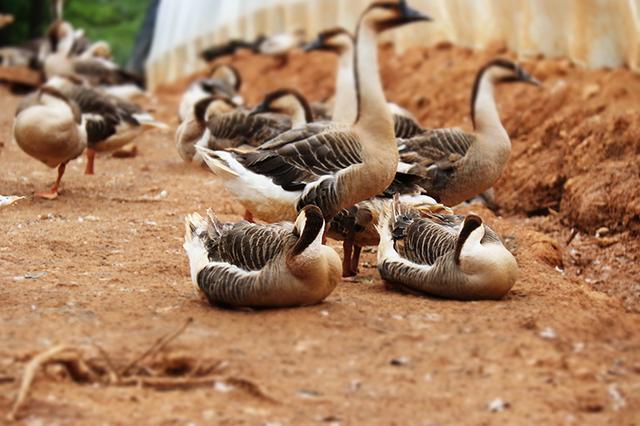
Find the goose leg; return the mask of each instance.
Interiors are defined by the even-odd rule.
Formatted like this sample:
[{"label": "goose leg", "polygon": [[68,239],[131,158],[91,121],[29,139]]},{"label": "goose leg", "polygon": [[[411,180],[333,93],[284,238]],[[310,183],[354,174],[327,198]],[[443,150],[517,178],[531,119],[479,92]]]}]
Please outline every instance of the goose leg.
[{"label": "goose leg", "polygon": [[351,259],[350,268],[352,275],[355,276],[359,273],[359,261],[362,248],[362,247],[354,244],[353,250],[353,254]]},{"label": "goose leg", "polygon": [[351,266],[351,262],[353,246],[353,241],[346,239],[343,243],[343,262],[342,267],[343,271],[342,276],[345,278],[354,276]]},{"label": "goose leg", "polygon": [[244,219],[245,220],[252,223],[255,223],[253,215],[250,211],[245,209],[245,212],[243,217]]},{"label": "goose leg", "polygon": [[52,200],[58,197],[59,193],[58,192],[61,180],[66,168],[66,163],[61,163],[58,168],[58,175],[56,181],[49,192],[44,192],[36,193],[36,196],[42,198]]},{"label": "goose leg", "polygon": [[96,152],[95,149],[91,148],[87,148],[86,151],[87,163],[85,171],[85,175],[93,175],[94,173],[94,161]]}]

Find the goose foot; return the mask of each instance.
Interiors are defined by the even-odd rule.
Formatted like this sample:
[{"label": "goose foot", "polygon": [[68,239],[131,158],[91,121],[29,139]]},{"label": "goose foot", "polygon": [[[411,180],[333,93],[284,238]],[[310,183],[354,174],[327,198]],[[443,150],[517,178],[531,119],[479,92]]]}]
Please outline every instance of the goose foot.
[{"label": "goose foot", "polygon": [[57,198],[59,194],[59,188],[61,180],[66,168],[66,163],[61,163],[58,168],[58,175],[56,181],[49,192],[40,192],[35,194],[35,196],[41,198],[45,199],[52,200]]},{"label": "goose foot", "polygon": [[359,261],[362,248],[362,247],[354,244],[352,257],[351,258],[350,269],[354,276],[358,274],[359,272]]},{"label": "goose foot", "polygon": [[91,148],[87,148],[86,151],[87,165],[86,163],[85,175],[94,175],[94,161],[96,152],[95,149]]},{"label": "goose foot", "polygon": [[[357,274],[357,269],[355,272],[352,267],[352,253],[355,253],[354,248],[353,242],[349,240],[345,240],[343,243],[343,253],[342,270],[343,268],[342,277],[344,278],[355,277]],[[356,245],[355,248],[359,257],[359,251]]]}]

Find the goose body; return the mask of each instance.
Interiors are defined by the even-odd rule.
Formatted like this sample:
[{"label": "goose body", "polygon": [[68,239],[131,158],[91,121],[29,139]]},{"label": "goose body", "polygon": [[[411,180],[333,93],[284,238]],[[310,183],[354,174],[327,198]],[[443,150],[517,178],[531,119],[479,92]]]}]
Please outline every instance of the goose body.
[{"label": "goose body", "polygon": [[42,162],[51,168],[58,167],[58,179],[49,193],[37,194],[45,198],[53,198],[57,197],[60,182],[67,162],[79,156],[87,146],[87,135],[79,108],[75,103],[56,90],[45,86],[33,94],[26,97],[20,104],[17,110],[13,127],[14,138],[19,147],[26,153]]},{"label": "goose body", "polygon": [[[305,46],[305,51],[311,51],[318,50],[331,52],[338,55],[338,64],[336,76],[335,96],[332,113],[332,120],[349,123],[353,122],[357,114],[356,107],[356,94],[354,80],[354,38],[348,31],[342,28],[333,28],[319,33],[316,39]],[[391,102],[387,103],[394,122],[394,131],[397,137],[412,137],[423,130],[415,117],[407,110]]]},{"label": "goose body", "polygon": [[407,7],[405,2],[375,3],[364,12],[359,20],[355,54],[357,58],[354,69],[357,98],[357,113],[353,123],[312,123],[286,132],[250,152],[213,151],[200,148],[208,165],[243,205],[255,216],[266,221],[292,220],[303,207],[310,204],[319,206],[326,220],[330,220],[340,211],[384,191],[393,180],[397,166],[398,156],[393,129],[393,122],[385,100],[378,70],[376,37],[378,32],[406,23],[430,19]]},{"label": "goose body", "polygon": [[403,204],[396,197],[391,208],[387,208],[378,226],[380,237],[377,266],[384,281],[405,289],[441,297],[464,300],[481,299],[499,299],[509,291],[517,279],[518,269],[515,258],[503,245],[496,233],[483,223],[481,218],[472,214],[466,217],[454,215],[428,214],[424,217],[417,211]]},{"label": "goose body", "polygon": [[493,94],[494,84],[503,81],[519,81],[536,84],[536,80],[514,63],[506,60],[498,59],[488,63],[477,73],[472,96],[472,121],[474,125],[474,132],[465,132],[459,129],[437,129],[427,130],[411,138],[398,140],[398,147],[400,154],[399,171],[420,175],[422,179],[418,182],[426,191],[438,201],[450,206],[455,205],[481,193],[490,188],[500,175],[506,164],[510,154],[511,146],[509,136],[500,121]]},{"label": "goose body", "polygon": [[88,158],[86,173],[93,174],[93,157],[96,151],[108,151],[120,148],[133,140],[149,128],[158,128],[167,129],[166,125],[156,120],[150,115],[134,104],[106,94],[96,89],[77,84],[66,78],[56,77],[51,79],[46,83],[46,87],[52,87],[77,104],[82,114],[83,122],[87,134]]},{"label": "goose body", "polygon": [[321,211],[316,206],[307,206],[300,213],[294,224],[257,225],[243,221],[235,224],[223,224],[209,212],[207,221],[195,213],[187,218],[184,248],[189,258],[192,281],[198,293],[205,296],[211,304],[220,304],[237,307],[279,307],[309,305],[320,302],[332,292],[340,280],[341,270],[339,257],[333,249],[322,244],[324,222]]}]

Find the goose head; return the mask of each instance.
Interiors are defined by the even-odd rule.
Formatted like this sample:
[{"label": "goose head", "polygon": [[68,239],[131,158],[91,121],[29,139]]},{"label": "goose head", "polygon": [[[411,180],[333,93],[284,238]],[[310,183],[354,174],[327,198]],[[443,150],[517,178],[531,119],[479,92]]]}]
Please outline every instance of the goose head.
[{"label": "goose head", "polygon": [[314,121],[310,105],[304,96],[295,90],[291,89],[279,89],[266,95],[263,101],[254,108],[249,114],[252,115],[271,112],[283,114],[291,117],[294,127]]},{"label": "goose head", "polygon": [[325,223],[321,210],[316,205],[308,205],[303,208],[298,215],[294,224],[292,233],[299,239],[291,250],[288,256],[297,256],[311,249],[316,248],[321,245],[322,239],[324,233]]},{"label": "goose head", "polygon": [[405,0],[397,1],[379,1],[372,4],[364,11],[361,18],[363,22],[372,26],[377,32],[381,32],[407,24],[423,21],[432,21],[431,17],[410,7]]},{"label": "goose head", "polygon": [[506,59],[499,58],[490,61],[482,68],[479,74],[488,74],[494,83],[506,83],[521,82],[537,86],[539,86],[540,82],[514,62]]},{"label": "goose head", "polygon": [[353,36],[344,28],[337,27],[332,29],[326,30],[319,33],[316,39],[306,45],[303,49],[307,52],[317,50],[332,52],[338,54],[350,49],[353,47],[354,41]]},{"label": "goose head", "polygon": [[459,268],[472,282],[476,280],[487,283],[492,283],[491,287],[483,291],[489,296],[496,297],[501,297],[511,288],[517,279],[518,271],[517,263],[514,257],[503,245],[497,236],[489,234],[480,217],[471,214],[466,217],[458,236],[455,249],[454,261]]},{"label": "goose head", "polygon": [[47,34],[52,52],[60,52],[66,54],[72,49],[76,34],[72,25],[68,22],[61,20],[55,20],[50,26]]},{"label": "goose head", "polygon": [[200,100],[193,107],[193,118],[200,123],[206,123],[211,116],[232,112],[238,108],[237,104],[233,102],[230,98],[222,95],[213,95]]},{"label": "goose head", "polygon": [[112,59],[112,54],[110,46],[106,41],[100,40],[91,44],[84,55],[88,57],[96,58],[100,58],[110,60]]},{"label": "goose head", "polygon": [[237,69],[231,65],[225,64],[220,64],[210,69],[209,76],[210,78],[219,80],[223,82],[234,89],[235,91],[239,91],[242,84],[242,80],[240,75]]}]

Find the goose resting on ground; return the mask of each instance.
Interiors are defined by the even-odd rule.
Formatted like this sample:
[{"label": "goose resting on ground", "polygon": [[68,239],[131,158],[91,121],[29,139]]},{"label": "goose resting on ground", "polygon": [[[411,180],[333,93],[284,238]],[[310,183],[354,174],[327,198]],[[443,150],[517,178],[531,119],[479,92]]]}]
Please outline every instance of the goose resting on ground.
[{"label": "goose resting on ground", "polygon": [[400,154],[399,171],[418,175],[423,178],[417,183],[424,188],[428,194],[447,206],[453,206],[473,197],[489,189],[500,176],[509,158],[511,147],[509,136],[500,121],[493,94],[494,84],[505,82],[522,82],[538,85],[537,81],[515,63],[504,59],[495,59],[486,64],[477,74],[473,88],[471,103],[471,117],[474,129],[473,134],[454,128],[428,130],[408,139],[398,139],[398,147]]},{"label": "goose resting on ground", "polygon": [[387,206],[378,226],[380,237],[377,266],[383,280],[397,287],[441,297],[464,300],[481,299],[500,299],[512,288],[517,278],[518,268],[515,258],[503,245],[496,233],[483,223],[480,217],[473,215],[466,216],[452,215],[428,214],[424,217],[417,211],[400,203],[397,195],[391,206]]},{"label": "goose resting on ground", "polygon": [[340,211],[384,191],[392,182],[396,171],[398,156],[391,115],[386,103],[378,70],[377,34],[385,30],[413,22],[431,19],[408,7],[405,1],[374,3],[361,14],[357,29],[355,78],[357,101],[355,122],[351,125],[344,123],[314,123],[286,132],[251,152],[213,151],[198,147],[210,168],[245,207],[258,218],[270,222],[291,219],[306,205],[314,204],[320,207],[326,220],[330,220]]},{"label": "goose resting on ground", "polygon": [[211,69],[207,78],[201,78],[197,79],[191,83],[181,98],[178,113],[178,117],[181,122],[185,120],[197,102],[207,97],[215,95],[229,97],[236,105],[243,105],[244,101],[239,93],[242,83],[241,76],[235,67],[226,64],[216,66]]},{"label": "goose resting on ground", "polygon": [[339,257],[333,249],[321,243],[325,225],[321,210],[314,206],[306,206],[299,214],[294,225],[289,223],[269,225],[252,224],[244,221],[234,224],[222,224],[209,210],[207,221],[195,213],[186,218],[186,230],[184,248],[189,258],[192,281],[198,293],[204,295],[211,304],[220,304],[237,307],[279,307],[309,305],[321,302],[332,292],[340,280],[341,270]]}]

